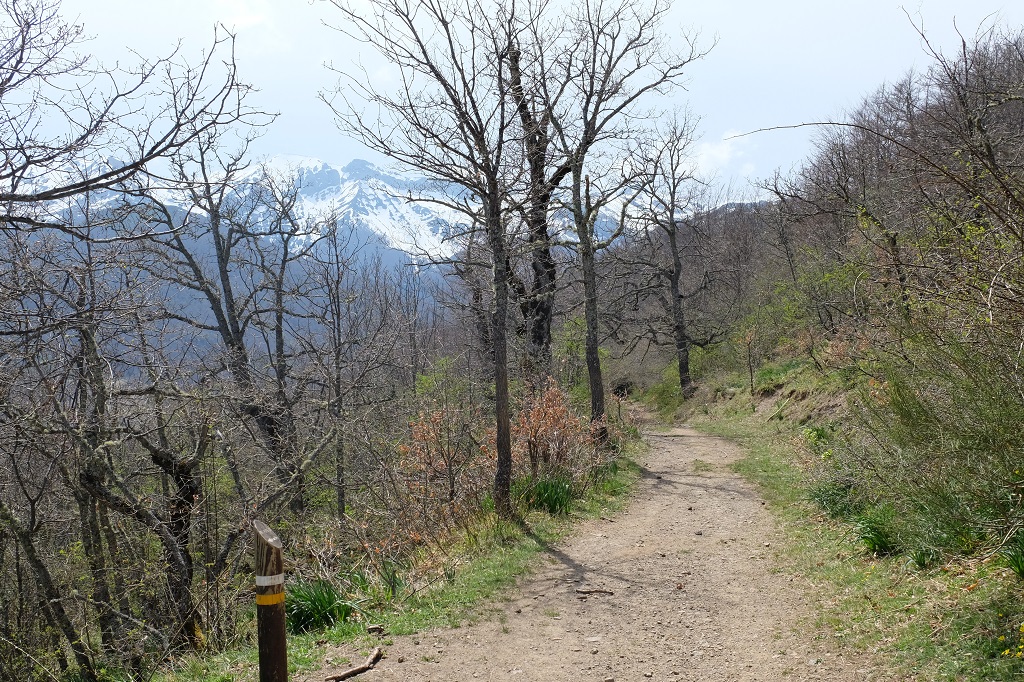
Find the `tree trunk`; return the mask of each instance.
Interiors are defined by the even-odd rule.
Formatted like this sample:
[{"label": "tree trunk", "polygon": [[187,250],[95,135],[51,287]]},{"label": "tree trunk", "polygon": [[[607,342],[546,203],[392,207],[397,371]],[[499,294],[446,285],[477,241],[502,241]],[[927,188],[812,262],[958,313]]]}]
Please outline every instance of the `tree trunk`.
[{"label": "tree trunk", "polygon": [[677,236],[678,226],[674,225],[668,232],[673,263],[670,275],[670,288],[673,329],[673,337],[676,353],[679,384],[684,399],[691,397],[694,390],[690,369],[690,352],[691,340],[688,333],[681,289],[682,267],[682,260],[679,253]]},{"label": "tree trunk", "polygon": [[91,598],[98,611],[97,617],[100,628],[102,646],[105,651],[110,652],[115,644],[115,633],[118,623],[111,605],[111,593],[107,579],[109,573],[118,573],[108,570],[102,542],[97,509],[98,503],[83,491],[75,490],[75,496],[78,503],[83,547],[83,551],[89,563],[92,581],[92,593]]},{"label": "tree trunk", "polygon": [[497,461],[493,494],[496,511],[501,518],[510,520],[514,517],[511,500],[512,458],[507,349],[508,279],[506,246],[498,211],[493,209],[487,226],[493,262],[494,310],[492,324],[492,353],[494,361],[496,439]]},{"label": "tree trunk", "polygon": [[482,287],[475,279],[471,280],[467,278],[471,291],[471,311],[476,321],[477,331],[482,351],[490,362],[483,363],[487,369],[488,375],[485,379],[492,379],[491,369],[494,365],[493,320],[484,305],[484,296]]},{"label": "tree trunk", "polygon": [[335,440],[335,480],[337,513],[337,517],[340,521],[345,518],[346,496],[345,488],[346,482],[345,447],[344,434],[339,432]]},{"label": "tree trunk", "polygon": [[45,614],[55,629],[60,631],[71,648],[79,669],[79,673],[86,682],[96,682],[97,679],[88,650],[80,635],[75,629],[65,609],[60,595],[47,568],[39,556],[34,545],[29,531],[20,524],[5,504],[0,499],[0,519],[11,529],[23,551],[36,582],[45,600]]},{"label": "tree trunk", "polygon": [[548,233],[547,210],[548,201],[543,201],[538,207],[530,211],[530,236],[532,259],[533,282],[529,307],[529,336],[527,348],[531,377],[539,387],[551,370],[552,352],[552,323],[554,304],[556,268],[550,245],[550,237]]},{"label": "tree trunk", "polygon": [[677,334],[676,339],[676,356],[678,368],[678,373],[679,383],[683,397],[688,398],[693,394],[694,388],[690,371],[689,348],[689,342],[685,339],[685,334],[681,335]]},{"label": "tree trunk", "polygon": [[[129,599],[129,592],[124,582],[124,562],[121,557],[120,550],[115,531],[110,522],[107,506],[98,502],[97,513],[101,531],[106,544],[107,552],[112,572],[112,585],[113,593],[116,597],[117,607],[121,613],[129,613],[130,606]],[[121,623],[121,628],[125,625]]]},{"label": "tree trunk", "polygon": [[548,179],[547,172],[550,161],[549,110],[538,111],[531,98],[533,94],[525,92],[521,64],[522,53],[514,44],[507,53],[509,68],[509,91],[515,104],[522,128],[526,161],[529,172],[529,197],[526,218],[533,276],[532,291],[525,307],[529,335],[527,348],[530,378],[538,388],[551,370],[552,324],[554,305],[556,266],[551,247],[551,236],[549,230],[549,215],[553,189],[559,185],[570,170],[569,163],[562,162]]},{"label": "tree trunk", "polygon": [[597,283],[593,240],[587,230],[580,230],[580,251],[584,288],[584,308],[586,328],[585,355],[591,400],[591,423],[597,426],[596,438],[599,444],[603,444],[607,439],[607,428],[604,421],[606,411],[605,404],[605,395],[599,351],[599,331]]}]

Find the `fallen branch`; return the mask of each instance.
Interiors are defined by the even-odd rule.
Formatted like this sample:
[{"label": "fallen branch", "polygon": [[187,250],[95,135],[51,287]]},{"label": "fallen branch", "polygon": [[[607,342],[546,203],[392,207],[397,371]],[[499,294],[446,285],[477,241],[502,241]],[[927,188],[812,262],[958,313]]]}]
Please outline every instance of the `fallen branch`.
[{"label": "fallen branch", "polygon": [[325,682],[336,682],[350,678],[373,669],[376,664],[383,656],[383,651],[380,647],[376,647],[371,653],[365,663],[338,674],[329,676],[325,678]]},{"label": "fallen branch", "polygon": [[788,397],[777,410],[764,421],[769,422],[774,418],[779,417],[781,421],[781,416],[780,416],[782,412],[792,399]]},{"label": "fallen branch", "polygon": [[603,594],[612,595],[615,593],[610,590],[605,589],[601,588],[576,588],[575,593],[587,595],[590,594]]}]

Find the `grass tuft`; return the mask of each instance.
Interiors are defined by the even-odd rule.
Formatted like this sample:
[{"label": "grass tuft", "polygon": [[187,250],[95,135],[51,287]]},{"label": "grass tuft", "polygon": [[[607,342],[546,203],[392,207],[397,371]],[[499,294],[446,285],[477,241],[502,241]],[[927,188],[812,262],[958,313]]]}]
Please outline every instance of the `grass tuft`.
[{"label": "grass tuft", "polygon": [[303,633],[322,630],[348,621],[361,611],[358,602],[349,598],[333,584],[324,580],[310,581],[302,581],[288,586],[285,603],[286,621],[289,631],[293,633]]},{"label": "grass tuft", "polygon": [[1018,578],[1024,579],[1024,533],[1018,531],[1010,542],[1000,549],[1000,554],[1006,562],[1008,566]]},{"label": "grass tuft", "polygon": [[529,510],[541,510],[553,515],[564,515],[568,513],[572,504],[574,493],[571,479],[567,476],[559,476],[555,475],[534,481],[527,479],[522,479],[516,482],[513,492],[514,497],[521,500],[522,504]]}]

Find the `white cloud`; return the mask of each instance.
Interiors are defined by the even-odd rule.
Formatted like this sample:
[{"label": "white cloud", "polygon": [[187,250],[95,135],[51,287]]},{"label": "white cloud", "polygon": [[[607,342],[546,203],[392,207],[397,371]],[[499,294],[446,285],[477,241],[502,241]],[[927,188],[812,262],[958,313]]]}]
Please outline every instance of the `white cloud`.
[{"label": "white cloud", "polygon": [[697,144],[695,150],[695,158],[699,171],[704,175],[728,176],[738,173],[746,175],[753,171],[753,164],[748,161],[738,168],[739,161],[745,161],[747,143],[745,139],[736,137],[740,132],[733,130],[728,130],[721,134],[720,139],[713,141],[702,141]]}]

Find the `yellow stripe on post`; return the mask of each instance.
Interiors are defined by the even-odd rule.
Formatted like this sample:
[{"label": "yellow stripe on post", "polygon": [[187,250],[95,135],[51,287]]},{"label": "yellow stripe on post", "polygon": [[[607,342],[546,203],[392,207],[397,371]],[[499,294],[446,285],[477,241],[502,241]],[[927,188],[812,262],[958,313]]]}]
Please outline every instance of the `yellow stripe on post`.
[{"label": "yellow stripe on post", "polygon": [[285,598],[285,593],[283,592],[272,594],[256,594],[256,604],[262,606],[266,606],[278,604],[284,602]]}]

